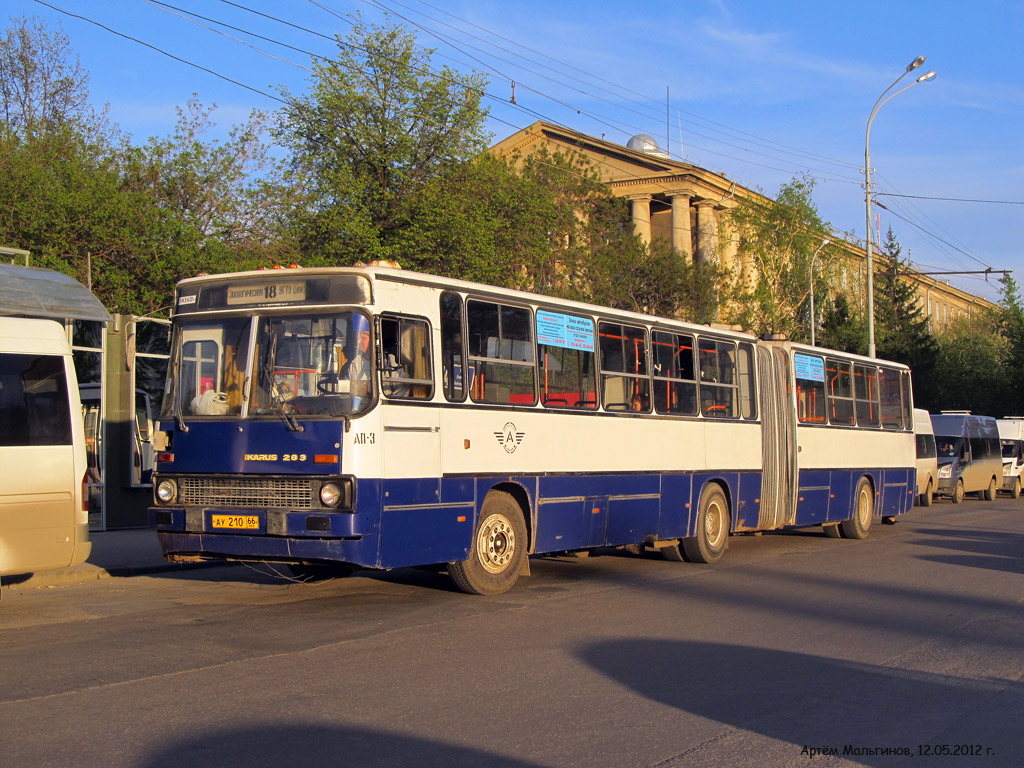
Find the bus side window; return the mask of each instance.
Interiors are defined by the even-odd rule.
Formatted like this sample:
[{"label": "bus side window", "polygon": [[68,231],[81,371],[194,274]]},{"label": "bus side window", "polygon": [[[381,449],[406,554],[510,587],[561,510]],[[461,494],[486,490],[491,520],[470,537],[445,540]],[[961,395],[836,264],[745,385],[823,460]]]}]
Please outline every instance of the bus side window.
[{"label": "bus side window", "polygon": [[880,422],[879,407],[878,378],[877,367],[865,365],[855,365],[854,369],[857,425],[864,427],[878,427]]},{"label": "bus side window", "polygon": [[855,418],[853,382],[850,363],[832,358],[826,358],[826,392],[829,422],[834,425],[854,425]]},{"label": "bus side window", "polygon": [[465,400],[466,394],[465,387],[466,377],[463,329],[463,309],[461,297],[455,294],[445,293],[440,297],[440,317],[442,368],[442,386],[445,398],[451,402],[461,402]]}]

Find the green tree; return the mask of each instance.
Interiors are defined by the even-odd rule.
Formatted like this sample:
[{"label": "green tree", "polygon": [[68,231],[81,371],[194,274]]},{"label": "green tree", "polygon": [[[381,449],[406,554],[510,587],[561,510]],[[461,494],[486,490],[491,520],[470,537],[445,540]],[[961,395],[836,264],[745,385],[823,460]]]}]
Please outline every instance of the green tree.
[{"label": "green tree", "polygon": [[[810,262],[831,227],[822,220],[812,199],[814,180],[805,176],[795,178],[781,187],[776,200],[749,200],[737,207],[732,215],[740,239],[738,254],[741,261],[752,266],[749,282],[734,274],[726,293],[729,320],[756,334],[782,333],[789,338],[803,340],[809,337],[807,307],[810,290]],[[820,251],[815,266],[815,296],[827,296],[829,287],[827,275],[838,251],[834,245],[827,245]]]},{"label": "green tree", "polygon": [[1016,281],[1008,273],[1001,278],[1001,294],[999,316],[999,330],[1007,345],[1005,363],[1006,374],[1008,381],[1007,399],[1001,415],[1019,414],[1024,412],[1024,308]]},{"label": "green tree", "polygon": [[51,32],[42,19],[20,17],[11,20],[12,24],[0,41],[0,118],[3,130],[23,136],[55,131],[68,124],[80,121],[92,115],[88,103],[88,75],[72,52],[68,38],[61,29]]},{"label": "green tree", "polygon": [[845,293],[839,292],[828,302],[822,315],[821,325],[816,337],[816,343],[823,347],[851,353],[864,355],[867,351],[867,324],[863,315],[855,306],[851,306]]},{"label": "green tree", "polygon": [[913,285],[906,277],[909,267],[901,255],[901,247],[890,226],[880,252],[885,267],[877,272],[874,287],[874,300],[877,353],[878,357],[906,364],[911,367],[913,374],[915,403],[922,408],[932,408],[936,398],[934,372],[938,356],[938,344],[928,328],[928,318],[918,301]]},{"label": "green tree", "polygon": [[938,337],[938,353],[934,376],[936,387],[936,403],[932,410],[953,409],[969,410],[976,414],[1000,416],[1005,415],[1009,384],[1005,362],[1008,356],[1008,344],[1000,331],[998,314],[978,313],[970,318],[958,316]]},{"label": "green tree", "polygon": [[357,260],[394,258],[397,241],[410,222],[409,205],[428,184],[454,165],[476,156],[486,145],[487,137],[483,126],[486,113],[479,103],[486,81],[478,76],[462,76],[446,67],[434,74],[430,59],[432,51],[416,47],[414,36],[398,26],[373,27],[358,19],[346,41],[339,38],[337,58],[314,63],[309,95],[291,98],[279,115],[273,134],[289,151],[291,183],[307,190],[302,206],[297,210],[296,231],[305,252],[318,254],[326,263],[350,263]]}]

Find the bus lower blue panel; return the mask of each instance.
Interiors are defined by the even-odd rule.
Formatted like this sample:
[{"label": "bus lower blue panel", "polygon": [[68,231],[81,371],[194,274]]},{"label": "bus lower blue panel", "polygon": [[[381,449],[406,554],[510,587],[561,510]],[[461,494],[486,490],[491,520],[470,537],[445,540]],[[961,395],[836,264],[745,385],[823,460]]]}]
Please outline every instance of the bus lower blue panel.
[{"label": "bus lower blue panel", "polygon": [[605,543],[613,546],[643,541],[649,535],[656,536],[658,532],[661,501],[660,496],[636,498],[611,498],[608,503],[608,517]]},{"label": "bus lower blue panel", "polygon": [[831,487],[831,478],[833,473],[827,470],[802,470],[799,474],[799,484],[797,498],[796,525],[813,525],[826,522],[828,518]]},{"label": "bus lower blue panel", "polygon": [[878,513],[884,516],[893,516],[904,513],[907,508],[907,499],[910,495],[909,472],[905,469],[894,469],[883,472],[884,486],[881,501],[881,509]]},{"label": "bus lower blue panel", "polygon": [[538,519],[535,552],[540,553],[582,549],[597,546],[603,543],[604,506],[596,500],[580,499],[540,503],[538,510]]},{"label": "bus lower blue panel", "polygon": [[737,522],[733,529],[743,528],[758,528],[762,479],[760,472],[748,472],[739,474],[739,489],[737,493],[735,504],[735,514]]},{"label": "bus lower blue panel", "polygon": [[853,513],[852,509],[855,484],[854,474],[859,479],[861,471],[854,472],[850,470],[832,470],[830,474],[831,489],[828,504],[827,522],[834,522],[852,519]]},{"label": "bus lower blue panel", "polygon": [[460,561],[468,557],[472,543],[474,524],[473,511],[468,506],[454,507],[437,506],[433,508],[395,509],[385,508],[382,515],[381,532],[382,547],[380,567],[393,568],[427,564]]},{"label": "bus lower blue panel", "polygon": [[687,474],[669,474],[662,477],[661,509],[658,522],[657,538],[662,539],[682,538],[690,527],[691,509],[692,476]]},{"label": "bus lower blue panel", "polygon": [[323,560],[345,562],[367,567],[377,567],[376,558],[377,543],[375,539],[299,539],[282,537],[158,532],[158,536],[165,553],[217,556],[240,559],[299,560]]},{"label": "bus lower blue panel", "polygon": [[437,504],[440,499],[440,478],[404,478],[402,479],[386,479],[381,482],[384,492],[384,506],[395,506],[425,504]]}]

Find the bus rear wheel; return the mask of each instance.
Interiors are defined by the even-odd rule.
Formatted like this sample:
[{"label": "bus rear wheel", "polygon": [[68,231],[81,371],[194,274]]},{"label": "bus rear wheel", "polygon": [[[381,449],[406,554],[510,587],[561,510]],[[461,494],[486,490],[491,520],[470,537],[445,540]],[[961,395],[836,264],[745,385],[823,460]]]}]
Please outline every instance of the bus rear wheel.
[{"label": "bus rear wheel", "polygon": [[720,486],[716,484],[708,484],[702,493],[698,511],[696,535],[682,540],[681,549],[686,559],[692,562],[712,564],[720,560],[727,546],[730,526],[730,516],[727,500]]},{"label": "bus rear wheel", "polygon": [[855,496],[855,505],[853,518],[840,522],[840,529],[843,536],[850,539],[862,539],[867,537],[873,520],[875,501],[871,483],[866,477],[862,477],[858,484]]},{"label": "bus rear wheel", "polygon": [[1021,494],[1021,482],[1019,477],[1016,477],[1010,491],[1010,496],[1014,499],[1018,499]]},{"label": "bus rear wheel", "polygon": [[508,591],[516,582],[525,562],[527,542],[526,529],[521,509],[511,496],[502,492],[492,491],[485,496],[468,559],[449,564],[449,575],[459,589],[469,594],[486,595],[497,595]]},{"label": "bus rear wheel", "polygon": [[983,493],[984,500],[989,501],[995,501],[997,490],[997,485],[996,478],[993,476],[990,480],[989,486]]}]

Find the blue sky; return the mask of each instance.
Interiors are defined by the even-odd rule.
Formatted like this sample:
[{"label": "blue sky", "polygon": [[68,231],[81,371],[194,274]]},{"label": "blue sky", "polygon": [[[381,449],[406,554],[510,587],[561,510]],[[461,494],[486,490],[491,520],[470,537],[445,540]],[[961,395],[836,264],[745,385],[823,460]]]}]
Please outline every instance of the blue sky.
[{"label": "blue sky", "polygon": [[[824,220],[862,240],[866,224],[862,173],[866,123],[875,101],[918,54],[928,57],[924,66],[901,81],[934,68],[938,76],[899,95],[880,109],[871,130],[871,155],[878,198],[889,210],[876,209],[883,235],[890,225],[913,263],[925,272],[1009,269],[1024,284],[1024,83],[1021,79],[1024,5],[1014,0],[863,2],[708,0],[645,3],[513,0],[210,0],[47,0],[51,5],[105,26],[108,30],[32,0],[4,0],[5,17],[36,16],[63,28],[90,77],[93,104],[109,104],[111,118],[138,143],[173,132],[175,109],[195,93],[202,102],[219,106],[214,116],[222,130],[243,120],[253,108],[274,110],[280,103],[243,86],[274,95],[282,84],[296,94],[306,90],[310,54],[332,56],[334,34],[348,35],[350,13],[379,23],[385,8],[416,32],[422,46],[436,48],[434,64],[484,72],[489,80],[490,130],[497,141],[540,118],[624,144],[633,134],[650,133],[675,157],[716,171],[773,197],[783,183],[805,172],[816,180],[814,199]],[[991,299],[998,297],[996,278],[948,276],[952,284]],[[126,35],[217,73],[202,71],[114,33]],[[508,103],[514,80],[517,106]]]}]

